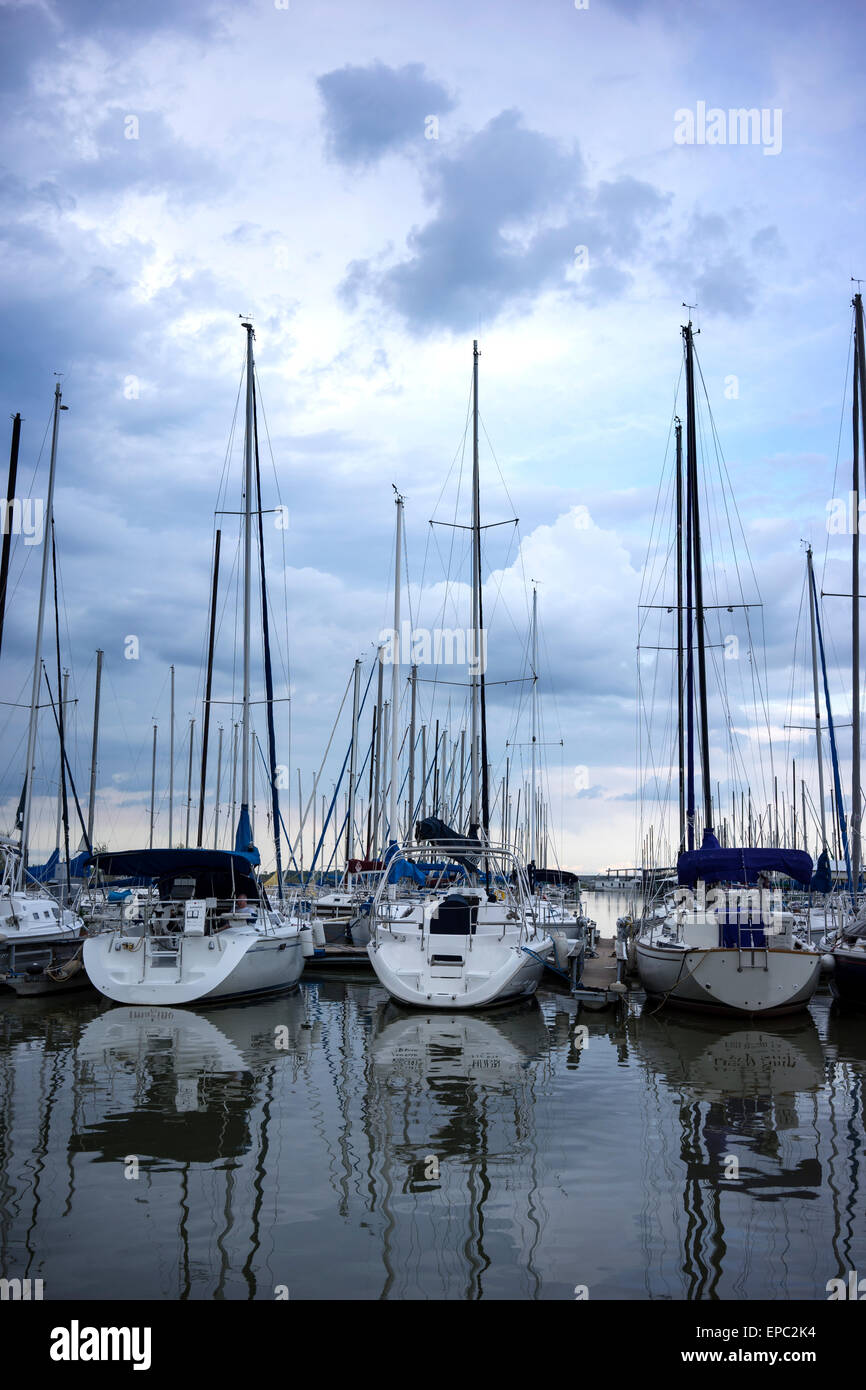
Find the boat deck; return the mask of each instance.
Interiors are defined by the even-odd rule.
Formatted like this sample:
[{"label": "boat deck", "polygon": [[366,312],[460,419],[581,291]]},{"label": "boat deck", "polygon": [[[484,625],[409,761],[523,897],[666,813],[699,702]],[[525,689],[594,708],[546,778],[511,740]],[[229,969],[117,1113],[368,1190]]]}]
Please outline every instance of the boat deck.
[{"label": "boat deck", "polygon": [[327,943],[324,948],[320,948],[316,955],[305,960],[304,974],[314,974],[321,970],[344,969],[373,971],[366,948],[345,943]]}]

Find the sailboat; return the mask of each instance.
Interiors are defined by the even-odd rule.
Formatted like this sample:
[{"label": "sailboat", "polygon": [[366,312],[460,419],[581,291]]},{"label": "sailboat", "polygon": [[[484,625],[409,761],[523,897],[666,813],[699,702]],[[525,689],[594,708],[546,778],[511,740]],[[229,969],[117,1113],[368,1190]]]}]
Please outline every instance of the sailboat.
[{"label": "sailboat", "polygon": [[[677,865],[677,886],[660,911],[649,911],[639,927],[636,943],[636,965],[646,994],[680,1006],[735,1014],[774,1015],[806,1007],[819,982],[822,955],[798,929],[794,914],[781,903],[781,894],[769,892],[771,872],[808,887],[813,874],[810,854],[790,848],[722,847],[715,833],[711,779],[697,446],[693,331],[691,321],[683,329],[687,408],[685,486],[683,490],[681,429],[677,427],[677,522],[678,736],[680,755],[680,850]],[[703,798],[703,839],[699,848],[695,848],[695,713],[698,717]],[[683,696],[683,611],[686,635],[685,700]],[[682,567],[686,570],[686,605],[682,605]],[[685,530],[685,554],[680,546]]]},{"label": "sailboat", "polygon": [[[97,874],[149,879],[159,892],[142,903],[140,914],[85,942],[83,963],[92,982],[102,994],[121,1004],[177,1005],[275,993],[294,987],[302,973],[305,956],[314,954],[310,929],[302,925],[284,903],[279,845],[280,823],[271,736],[271,773],[280,900],[273,904],[255,871],[261,857],[253,842],[250,815],[250,735],[253,506],[254,487],[259,488],[252,322],[246,321],[246,413],[244,447],[243,711],[242,718],[241,803],[233,851],[196,848],[153,849],[93,854],[88,861]],[[267,688],[271,689],[263,542],[259,524],[262,577],[262,614]],[[268,696],[269,732],[272,736],[272,697]]]},{"label": "sailboat", "polygon": [[[43,995],[88,985],[81,963],[83,929],[80,917],[55,899],[45,886],[43,878],[56,864],[60,851],[56,851],[42,871],[28,864],[36,759],[36,740],[40,693],[42,684],[42,644],[50,565],[53,552],[53,505],[60,413],[68,408],[63,405],[60,382],[55,385],[49,473],[42,544],[42,558],[26,756],[24,788],[20,808],[20,842],[9,836],[0,840],[0,983],[20,995]],[[13,432],[9,495],[13,495],[21,420],[16,417]],[[5,605],[9,531],[5,527],[1,602]]]},{"label": "sailboat", "polygon": [[[390,843],[370,914],[369,960],[380,982],[397,1002],[429,1009],[461,1010],[485,1007],[534,994],[555,944],[539,921],[525,865],[511,849],[491,845],[488,836],[488,802],[483,673],[478,660],[468,662],[471,726],[470,824],[467,835],[456,831],[435,817],[423,819],[415,826],[415,843],[398,848],[399,663],[393,653],[391,714]],[[473,654],[482,653],[481,540],[478,429],[478,342],[473,343],[472,604]],[[402,497],[397,496],[398,513],[394,605],[394,633],[400,632]]]}]

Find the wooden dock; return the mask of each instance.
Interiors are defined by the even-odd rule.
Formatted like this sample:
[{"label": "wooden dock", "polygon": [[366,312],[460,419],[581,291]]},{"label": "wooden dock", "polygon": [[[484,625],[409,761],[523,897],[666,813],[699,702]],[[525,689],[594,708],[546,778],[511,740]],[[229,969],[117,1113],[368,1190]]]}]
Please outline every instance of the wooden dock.
[{"label": "wooden dock", "polygon": [[596,956],[585,959],[580,979],[572,981],[572,994],[575,999],[589,1007],[604,1007],[619,1002],[627,992],[627,986],[618,980],[618,964],[615,938],[599,938],[596,947]]}]

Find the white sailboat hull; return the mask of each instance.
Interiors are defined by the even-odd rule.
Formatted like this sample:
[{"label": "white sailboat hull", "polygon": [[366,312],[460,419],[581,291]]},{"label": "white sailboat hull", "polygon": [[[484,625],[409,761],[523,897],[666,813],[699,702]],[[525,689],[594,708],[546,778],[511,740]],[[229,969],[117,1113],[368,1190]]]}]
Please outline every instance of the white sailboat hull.
[{"label": "white sailboat hull", "polygon": [[371,964],[380,982],[393,998],[404,1004],[427,1009],[475,1009],[529,997],[535,993],[543,972],[545,959],[553,953],[553,942],[546,937],[532,943],[531,954],[521,945],[509,944],[492,935],[487,940],[481,933],[472,939],[471,949],[465,950],[465,940],[452,945],[447,938],[438,938],[436,954],[463,955],[463,963],[450,965],[431,962],[426,945],[418,940],[389,940],[384,932],[377,943],[372,940],[367,949]]},{"label": "white sailboat hull", "polygon": [[132,937],[113,932],[88,939],[84,949],[84,966],[96,990],[117,1003],[167,1006],[268,994],[293,988],[302,973],[304,960],[298,928],[286,926],[267,933],[245,926],[231,927],[213,936],[183,937],[178,956],[153,954],[148,948],[155,939],[146,936]]},{"label": "white sailboat hull", "polygon": [[821,956],[816,952],[799,948],[744,951],[727,948],[692,949],[658,945],[639,939],[636,946],[637,966],[643,988],[649,995],[665,997],[669,1002],[692,1008],[753,1016],[779,1014],[806,1007],[818,985],[821,969]]}]

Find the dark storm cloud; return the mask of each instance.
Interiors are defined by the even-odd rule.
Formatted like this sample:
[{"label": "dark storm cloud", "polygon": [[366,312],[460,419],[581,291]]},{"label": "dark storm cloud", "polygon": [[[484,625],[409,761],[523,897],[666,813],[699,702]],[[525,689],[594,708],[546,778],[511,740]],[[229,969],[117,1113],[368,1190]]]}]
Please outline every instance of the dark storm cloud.
[{"label": "dark storm cloud", "polygon": [[398,69],[376,62],[365,67],[349,65],[318,77],[317,84],[325,106],[325,123],[328,148],[334,159],[349,167],[370,166],[386,153],[423,138],[425,118],[430,115],[441,116],[454,108],[454,102],[442,84],[428,77],[422,63],[410,63]]},{"label": "dark storm cloud", "polygon": [[483,316],[489,320],[549,288],[566,288],[580,246],[585,249],[586,264],[580,266],[579,291],[592,301],[617,296],[631,282],[631,258],[638,250],[645,226],[666,208],[669,199],[649,185],[629,177],[600,184],[594,191],[586,185],[580,152],[525,126],[518,110],[506,110],[460,144],[454,153],[442,152],[426,176],[426,194],[436,211],[430,222],[408,234],[409,259],[383,271],[368,261],[353,261],[341,286],[343,299],[352,306],[363,292],[374,294],[400,314],[414,333],[437,328],[464,330]]},{"label": "dark storm cloud", "polygon": [[0,45],[0,97],[5,94],[11,98],[27,89],[33,65],[57,53],[61,46],[85,37],[95,36],[111,43],[122,37],[128,40],[141,41],[150,34],[165,30],[181,31],[191,37],[206,38],[218,33],[223,21],[217,5],[197,3],[178,4],[176,0],[149,0],[145,3],[131,3],[127,0],[58,0],[53,4],[29,3],[2,6],[2,41]]}]

